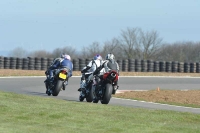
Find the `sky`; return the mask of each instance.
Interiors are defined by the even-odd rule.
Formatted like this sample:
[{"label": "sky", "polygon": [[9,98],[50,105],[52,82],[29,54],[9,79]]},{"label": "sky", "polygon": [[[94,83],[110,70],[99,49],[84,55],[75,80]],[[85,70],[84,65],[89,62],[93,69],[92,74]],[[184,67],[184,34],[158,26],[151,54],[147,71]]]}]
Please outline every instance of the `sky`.
[{"label": "sky", "polygon": [[150,31],[154,30],[159,33],[159,37],[163,38],[163,42],[172,43],[179,41],[193,41],[195,42],[200,41],[200,0],[0,0],[0,55],[4,56],[15,48],[20,47],[28,51],[45,50],[51,52],[57,48],[62,48],[66,46],[71,46],[79,51],[85,46],[91,45],[91,44],[96,41],[102,44],[107,41],[112,40],[112,38],[121,36],[121,30],[125,30],[128,28],[140,28],[144,31]]}]

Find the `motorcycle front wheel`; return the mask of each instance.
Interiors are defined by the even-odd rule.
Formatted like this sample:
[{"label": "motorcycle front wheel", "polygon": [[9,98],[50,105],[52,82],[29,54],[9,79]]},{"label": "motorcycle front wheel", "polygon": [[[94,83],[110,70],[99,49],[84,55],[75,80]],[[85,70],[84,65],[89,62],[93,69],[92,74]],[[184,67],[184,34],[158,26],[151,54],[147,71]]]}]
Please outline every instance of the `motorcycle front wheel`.
[{"label": "motorcycle front wheel", "polygon": [[84,99],[85,98],[80,95],[79,97],[79,101],[81,101],[81,103]]},{"label": "motorcycle front wheel", "polygon": [[98,99],[94,99],[93,102],[94,103],[98,103],[100,101]]},{"label": "motorcycle front wheel", "polygon": [[79,97],[79,101],[83,102],[82,101],[86,98],[83,96],[83,92],[81,90]]}]

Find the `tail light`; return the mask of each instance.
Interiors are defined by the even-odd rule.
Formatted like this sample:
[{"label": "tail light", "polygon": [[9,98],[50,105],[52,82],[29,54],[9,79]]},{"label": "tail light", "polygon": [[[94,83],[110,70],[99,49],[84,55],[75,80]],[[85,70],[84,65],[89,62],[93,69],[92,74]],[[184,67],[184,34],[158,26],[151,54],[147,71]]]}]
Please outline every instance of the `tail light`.
[{"label": "tail light", "polygon": [[68,72],[66,70],[62,70],[61,73],[66,74]]},{"label": "tail light", "polygon": [[62,68],[60,71],[61,73],[66,74],[68,73],[68,69],[66,68]]}]

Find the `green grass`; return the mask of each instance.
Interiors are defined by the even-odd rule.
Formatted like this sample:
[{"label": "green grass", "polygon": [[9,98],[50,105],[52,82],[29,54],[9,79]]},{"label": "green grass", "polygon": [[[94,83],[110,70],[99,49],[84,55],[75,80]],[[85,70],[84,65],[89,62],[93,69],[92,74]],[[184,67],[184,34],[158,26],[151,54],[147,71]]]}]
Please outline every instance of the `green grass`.
[{"label": "green grass", "polygon": [[196,133],[200,132],[200,115],[198,114],[187,113],[170,111],[158,110],[152,110],[117,106],[97,104],[82,102],[76,102],[68,101],[52,98],[47,98],[36,96],[31,96],[12,93],[4,92],[0,91],[0,133],[67,133]]}]

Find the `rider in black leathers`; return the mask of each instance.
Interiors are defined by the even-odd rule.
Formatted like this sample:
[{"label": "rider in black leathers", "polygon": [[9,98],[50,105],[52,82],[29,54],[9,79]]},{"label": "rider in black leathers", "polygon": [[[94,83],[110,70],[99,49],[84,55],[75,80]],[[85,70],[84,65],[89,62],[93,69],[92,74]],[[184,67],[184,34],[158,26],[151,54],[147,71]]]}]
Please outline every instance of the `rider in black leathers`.
[{"label": "rider in black leathers", "polygon": [[[118,74],[119,77],[119,66],[117,62],[115,60],[115,56],[111,53],[107,54],[107,55],[100,69],[98,69],[96,70],[102,71],[102,69],[105,69],[103,71],[105,72],[109,72],[111,70],[115,70]],[[113,84],[115,85],[115,89],[118,89],[119,88],[118,83],[118,81],[117,81]],[[100,72],[96,71],[95,70],[94,75],[99,73]]]},{"label": "rider in black leathers", "polygon": [[[97,68],[101,66],[103,61],[102,62],[102,58],[100,54],[96,54],[93,59],[93,60],[90,61],[81,71],[82,75],[80,84],[80,88],[77,90],[80,91],[83,89],[85,88],[83,87],[87,84],[88,86],[89,81],[90,83],[92,79],[93,79],[91,74],[93,74],[93,73],[96,69]],[[88,81],[88,83],[85,82]]]}]

